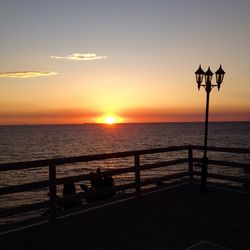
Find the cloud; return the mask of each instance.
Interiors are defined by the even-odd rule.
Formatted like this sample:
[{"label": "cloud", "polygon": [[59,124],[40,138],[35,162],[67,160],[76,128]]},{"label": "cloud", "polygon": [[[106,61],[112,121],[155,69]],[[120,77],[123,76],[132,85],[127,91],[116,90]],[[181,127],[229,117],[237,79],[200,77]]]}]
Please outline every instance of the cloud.
[{"label": "cloud", "polygon": [[5,78],[26,78],[42,76],[49,76],[59,74],[55,72],[51,72],[35,71],[16,71],[14,72],[0,72],[0,77]]},{"label": "cloud", "polygon": [[86,54],[80,53],[75,53],[65,56],[51,56],[51,58],[56,59],[61,59],[77,61],[91,61],[101,59],[105,59],[108,57],[104,56],[98,56],[97,54],[93,53],[84,53]]}]

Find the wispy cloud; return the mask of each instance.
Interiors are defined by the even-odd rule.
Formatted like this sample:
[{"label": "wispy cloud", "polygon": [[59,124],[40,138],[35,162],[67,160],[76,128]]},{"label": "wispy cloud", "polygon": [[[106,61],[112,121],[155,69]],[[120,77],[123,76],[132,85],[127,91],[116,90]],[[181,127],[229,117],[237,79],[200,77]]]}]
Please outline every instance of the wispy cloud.
[{"label": "wispy cloud", "polygon": [[0,77],[7,78],[27,78],[34,77],[45,76],[49,76],[59,74],[55,72],[45,71],[15,71],[13,72],[0,72]]},{"label": "wispy cloud", "polygon": [[75,53],[65,56],[51,56],[51,58],[56,59],[61,59],[77,61],[90,61],[102,59],[106,59],[108,57],[104,56],[100,56],[94,53]]}]

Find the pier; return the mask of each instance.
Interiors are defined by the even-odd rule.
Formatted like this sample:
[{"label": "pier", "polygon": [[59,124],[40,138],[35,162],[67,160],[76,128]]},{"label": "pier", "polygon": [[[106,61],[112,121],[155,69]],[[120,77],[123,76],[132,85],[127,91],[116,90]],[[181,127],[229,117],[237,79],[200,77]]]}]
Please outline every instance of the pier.
[{"label": "pier", "polygon": [[[40,167],[48,168],[48,180],[18,185],[12,185],[0,188],[0,195],[4,195],[44,188],[49,188],[49,197],[47,201],[0,210],[0,217],[6,217],[47,208],[49,213],[38,217],[1,227],[0,245],[7,249],[186,249],[204,239],[232,249],[250,249],[250,226],[250,196],[248,186],[249,182],[248,175],[250,166],[249,162],[242,163],[228,160],[224,161],[209,157],[208,166],[217,166],[218,173],[210,172],[208,167],[208,193],[199,193],[199,185],[201,173],[201,158],[196,156],[196,151],[202,151],[203,147],[194,145],[143,150],[94,155],[16,163],[0,164],[0,171],[9,171]],[[134,166],[102,172],[102,176],[114,176],[126,173],[133,173],[134,179],[133,183],[124,184],[98,190],[80,192],[68,197],[57,197],[57,186],[66,183],[79,182],[90,179],[90,174],[81,174],[70,177],[57,178],[57,168],[64,164],[80,162],[101,161],[107,159],[119,158],[132,157],[134,161]],[[58,211],[57,205],[63,203],[107,193],[115,191],[122,194],[113,198],[89,204],[85,204],[68,210]],[[143,155],[176,152],[183,151],[184,157],[164,161],[142,164],[140,160]],[[154,169],[167,169],[181,164],[187,167],[177,173],[143,179],[141,173]],[[209,152],[250,155],[250,149],[244,149],[208,147]],[[242,169],[247,172],[245,177],[224,175],[219,171],[221,166],[228,168]],[[133,192],[126,193],[126,189]]]}]

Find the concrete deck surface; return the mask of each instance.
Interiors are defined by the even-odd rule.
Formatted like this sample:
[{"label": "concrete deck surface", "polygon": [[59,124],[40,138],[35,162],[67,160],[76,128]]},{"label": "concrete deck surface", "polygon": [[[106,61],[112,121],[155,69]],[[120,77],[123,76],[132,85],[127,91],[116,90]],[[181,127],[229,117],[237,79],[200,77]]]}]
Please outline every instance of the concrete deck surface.
[{"label": "concrete deck surface", "polygon": [[242,193],[210,188],[208,193],[204,194],[199,193],[197,185],[188,184],[173,188],[116,204],[85,213],[59,220],[55,225],[47,224],[2,236],[0,239],[0,248],[5,250],[12,249],[44,249],[55,249],[59,250],[80,249],[122,249],[126,250],[133,249],[168,249],[172,250],[185,249],[203,240],[209,241],[234,249],[250,249],[250,195]]}]

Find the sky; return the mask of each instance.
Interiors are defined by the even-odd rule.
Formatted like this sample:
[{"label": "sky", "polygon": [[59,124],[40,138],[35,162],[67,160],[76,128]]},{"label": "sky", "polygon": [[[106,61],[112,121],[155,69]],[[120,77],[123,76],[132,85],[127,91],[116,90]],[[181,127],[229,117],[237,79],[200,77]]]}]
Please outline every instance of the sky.
[{"label": "sky", "polygon": [[244,0],[90,0],[8,0],[0,2],[0,29],[1,33],[0,54],[0,124],[65,124],[103,122],[108,117],[113,117],[118,122],[181,122],[204,121],[206,94],[204,89],[198,91],[194,73],[201,64],[205,72],[209,65],[214,73],[221,64],[226,73],[220,91],[214,88],[210,95],[210,121],[250,121],[250,115],[250,0]]}]

